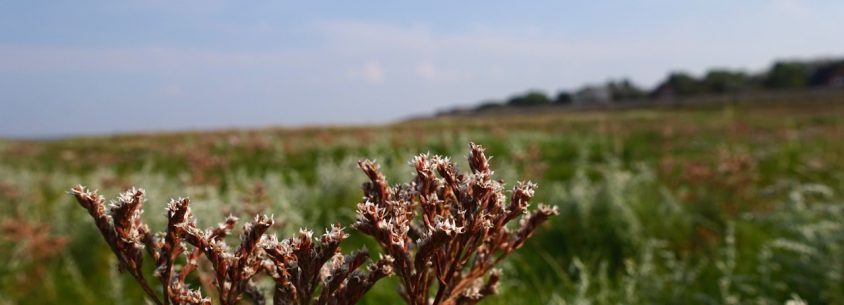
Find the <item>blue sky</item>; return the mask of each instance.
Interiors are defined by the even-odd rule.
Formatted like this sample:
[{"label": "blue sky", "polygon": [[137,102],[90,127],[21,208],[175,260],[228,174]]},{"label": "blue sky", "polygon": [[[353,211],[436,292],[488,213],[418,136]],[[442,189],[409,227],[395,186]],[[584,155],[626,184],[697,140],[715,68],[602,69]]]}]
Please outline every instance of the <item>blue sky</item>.
[{"label": "blue sky", "polygon": [[209,128],[381,123],[492,98],[501,98],[533,88],[551,93],[613,78],[629,77],[643,86],[651,86],[673,69],[699,73],[710,67],[740,68],[758,72],[776,59],[844,55],[844,1],[759,0],[529,1],[300,1],[34,1],[0,1],[0,136],[30,137]]}]

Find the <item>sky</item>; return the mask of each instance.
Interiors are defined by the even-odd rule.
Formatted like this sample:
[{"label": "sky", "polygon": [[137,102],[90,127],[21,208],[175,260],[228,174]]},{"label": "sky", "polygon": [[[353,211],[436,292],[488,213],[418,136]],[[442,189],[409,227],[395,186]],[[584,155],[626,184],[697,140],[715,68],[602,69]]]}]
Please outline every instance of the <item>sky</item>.
[{"label": "sky", "polygon": [[671,70],[700,74],[710,68],[729,68],[761,71],[778,59],[844,56],[844,0],[736,0],[474,1],[229,1],[215,0],[74,1],[0,0],[0,137],[45,137],[212,128],[358,124],[379,124],[459,106],[467,106],[529,90],[542,90],[550,94],[625,76],[644,87],[654,86]]}]

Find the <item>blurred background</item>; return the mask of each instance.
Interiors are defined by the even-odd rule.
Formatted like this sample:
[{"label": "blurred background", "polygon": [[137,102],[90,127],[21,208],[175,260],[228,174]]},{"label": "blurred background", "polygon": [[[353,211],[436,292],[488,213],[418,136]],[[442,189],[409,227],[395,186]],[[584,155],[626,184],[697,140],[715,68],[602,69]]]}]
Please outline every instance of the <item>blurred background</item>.
[{"label": "blurred background", "polygon": [[[497,176],[511,186],[519,179],[539,183],[536,201],[558,205],[562,212],[505,264],[501,293],[481,304],[779,304],[804,301],[810,304],[844,304],[844,59],[844,2],[827,0],[524,2],[485,1],[405,3],[365,1],[343,3],[311,2],[155,1],[8,1],[0,3],[0,304],[145,304],[142,293],[129,276],[117,272],[116,262],[87,214],[65,192],[75,184],[86,184],[111,198],[132,185],[147,188],[146,220],[161,231],[165,204],[172,197],[191,195],[201,227],[213,225],[230,212],[246,218],[262,210],[277,215],[280,236],[308,226],[316,231],[333,223],[352,224],[364,177],[354,163],[362,158],[377,159],[393,184],[411,180],[410,157],[427,152],[450,156],[464,166],[469,141],[487,146]],[[392,280],[379,282],[363,304],[399,303]],[[354,233],[344,248],[349,250],[372,242]]]}]

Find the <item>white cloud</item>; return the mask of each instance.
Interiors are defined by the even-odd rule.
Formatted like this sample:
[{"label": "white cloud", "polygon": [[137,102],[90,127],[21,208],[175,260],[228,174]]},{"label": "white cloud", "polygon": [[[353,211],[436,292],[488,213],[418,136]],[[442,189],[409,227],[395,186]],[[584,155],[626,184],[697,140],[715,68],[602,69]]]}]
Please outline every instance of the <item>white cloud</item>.
[{"label": "white cloud", "polygon": [[379,63],[375,62],[370,62],[363,67],[362,74],[364,78],[367,82],[374,83],[378,83],[383,82],[384,78],[384,73],[383,69]]},{"label": "white cloud", "polygon": [[459,70],[442,66],[429,61],[424,61],[418,63],[412,67],[412,72],[417,78],[427,82],[446,83],[453,83],[469,81],[473,79],[472,73],[462,72]]},{"label": "white cloud", "polygon": [[420,77],[427,80],[435,80],[438,75],[436,67],[430,63],[420,63],[416,65],[415,70],[416,74]]},{"label": "white cloud", "polygon": [[384,70],[381,65],[377,62],[367,62],[361,66],[350,69],[347,73],[350,79],[357,80],[361,80],[367,83],[372,84],[376,84],[384,82]]}]

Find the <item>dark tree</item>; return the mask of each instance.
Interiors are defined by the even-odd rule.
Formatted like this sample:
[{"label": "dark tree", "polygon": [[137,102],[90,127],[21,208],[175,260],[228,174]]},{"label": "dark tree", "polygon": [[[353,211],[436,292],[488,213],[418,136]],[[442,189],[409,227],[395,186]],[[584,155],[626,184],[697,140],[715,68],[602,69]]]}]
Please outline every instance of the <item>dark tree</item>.
[{"label": "dark tree", "polygon": [[503,106],[504,105],[500,102],[496,100],[486,100],[479,105],[474,109],[477,111],[481,111],[493,109]]},{"label": "dark tree", "polygon": [[610,93],[612,101],[634,100],[642,98],[646,96],[645,91],[641,89],[629,80],[625,78],[617,81],[612,80],[608,82],[606,86]]},{"label": "dark tree", "polygon": [[674,72],[669,75],[667,79],[658,86],[652,94],[658,97],[663,96],[680,96],[680,97],[697,95],[704,92],[704,87],[701,81],[698,80],[686,73],[682,72]]},{"label": "dark tree", "polygon": [[510,98],[507,103],[508,105],[517,106],[534,106],[550,104],[551,100],[545,93],[538,91],[530,91],[522,95],[518,95]]},{"label": "dark tree", "polygon": [[571,104],[573,100],[572,94],[566,91],[560,91],[557,95],[554,101],[554,103],[559,104]]},{"label": "dark tree", "polygon": [[795,89],[807,87],[811,71],[811,68],[807,64],[799,62],[776,62],[767,74],[764,80],[764,87],[772,89]]},{"label": "dark tree", "polygon": [[707,93],[724,93],[735,92],[749,87],[750,83],[748,75],[741,71],[717,70],[710,70],[703,79],[703,84]]}]

